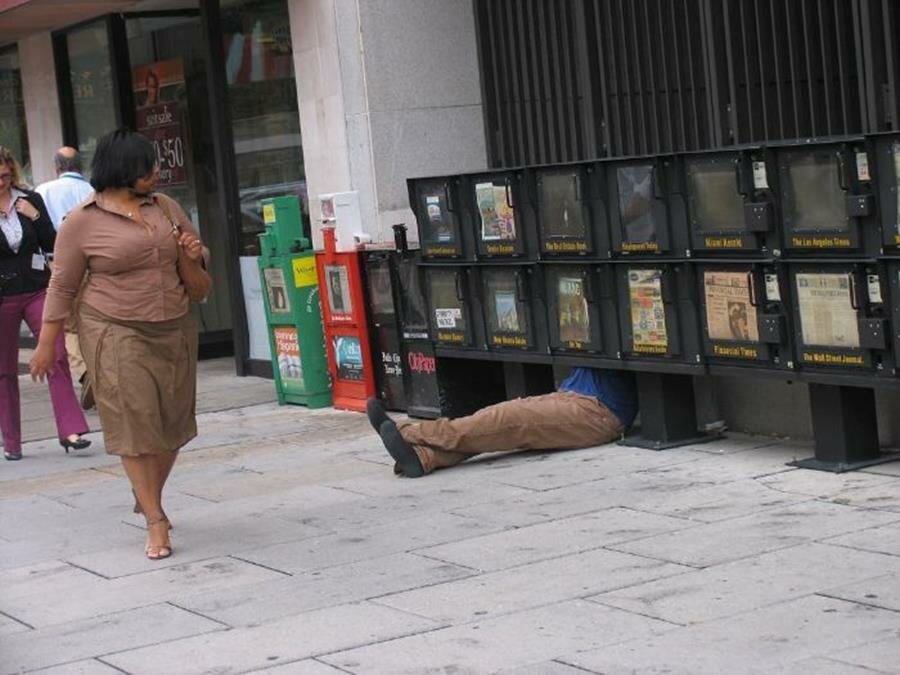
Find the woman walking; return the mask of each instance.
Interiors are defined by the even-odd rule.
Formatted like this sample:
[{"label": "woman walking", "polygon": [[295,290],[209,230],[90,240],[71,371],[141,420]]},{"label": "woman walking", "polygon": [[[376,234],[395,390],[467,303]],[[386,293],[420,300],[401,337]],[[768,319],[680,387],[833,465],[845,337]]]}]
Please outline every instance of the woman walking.
[{"label": "woman walking", "polygon": [[[23,187],[19,163],[8,149],[0,147],[0,429],[2,433],[4,456],[7,460],[21,460],[21,418],[18,376],[18,350],[20,326],[23,319],[37,339],[41,333],[41,320],[50,273],[45,258],[54,251],[55,230],[40,195]],[[91,443],[80,436],[88,431],[88,426],[74,393],[63,336],[48,336],[46,355],[49,361],[49,388],[60,443],[68,454],[69,448],[84,449]]]},{"label": "woman walking", "polygon": [[50,341],[60,334],[86,271],[88,275],[77,310],[78,335],[94,394],[108,454],[119,455],[147,524],[146,556],[151,559],[163,559],[172,554],[168,520],[162,506],[162,490],[176,459],[178,450],[196,436],[195,404],[197,332],[188,303],[206,296],[211,284],[204,262],[205,251],[185,212],[171,199],[154,191],[159,172],[154,146],[148,138],[120,129],[99,139],[92,165],[91,181],[96,194],[70,213],[58,236],[58,250],[44,313],[44,329],[31,363],[32,376],[40,378],[50,371]]}]

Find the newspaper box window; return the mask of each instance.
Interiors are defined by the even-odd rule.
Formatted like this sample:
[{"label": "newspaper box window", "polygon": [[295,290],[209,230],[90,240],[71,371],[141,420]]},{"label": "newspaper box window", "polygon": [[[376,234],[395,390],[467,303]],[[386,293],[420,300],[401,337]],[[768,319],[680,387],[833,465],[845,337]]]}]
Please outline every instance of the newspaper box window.
[{"label": "newspaper box window", "polygon": [[536,328],[534,324],[532,304],[536,290],[532,277],[534,273],[532,269],[519,266],[502,268],[484,268],[481,273],[488,344],[490,349],[530,350],[536,347]]},{"label": "newspaper box window", "polygon": [[585,354],[615,358],[619,357],[618,323],[616,313],[613,265],[548,265],[544,269],[548,306],[550,345],[552,352],[560,354]]},{"label": "newspaper box window", "polygon": [[690,226],[692,247],[696,250],[711,254],[755,254],[768,255],[780,253],[775,237],[773,200],[769,182],[769,166],[765,155],[761,150],[685,157]]},{"label": "newspaper box window", "polygon": [[704,353],[710,362],[731,365],[763,364],[773,367],[792,368],[793,364],[787,327],[786,304],[781,299],[786,296],[783,274],[774,264],[752,263],[737,263],[726,265],[699,265],[697,274],[702,310]]},{"label": "newspaper box window", "polygon": [[877,165],[876,173],[880,206],[879,211],[882,233],[882,241],[886,254],[892,256],[900,256],[900,134],[893,133],[874,137],[876,149]]},{"label": "newspaper box window", "polygon": [[470,304],[472,295],[469,288],[471,272],[466,268],[455,267],[450,269],[435,268],[426,269],[426,284],[430,310],[431,333],[436,343],[440,345],[463,347],[473,347],[475,342],[471,320],[471,311]]},{"label": "newspaper box window", "polygon": [[533,245],[531,240],[536,234],[526,221],[527,200],[524,196],[522,172],[509,172],[468,176],[469,205],[468,210],[474,229],[478,258],[493,259],[513,258],[518,259],[533,257]]},{"label": "newspaper box window", "polygon": [[677,191],[670,193],[679,184],[678,165],[673,158],[659,157],[648,159],[610,162],[606,164],[607,178],[606,202],[608,207],[612,250],[615,255],[668,254],[685,255],[689,247],[685,217],[683,197]]},{"label": "newspaper box window", "polygon": [[861,141],[804,148],[789,147],[778,150],[779,179],[781,194],[784,248],[793,254],[822,255],[856,253],[877,255],[881,249],[881,239],[875,220],[875,206],[869,157],[865,144]]},{"label": "newspaper box window", "polygon": [[589,164],[554,168],[540,168],[534,170],[534,193],[539,231],[541,256],[545,258],[579,258],[596,253],[605,257],[609,254],[608,233],[605,210],[601,198],[603,164]]},{"label": "newspaper box window", "polygon": [[628,358],[686,362],[695,365],[701,361],[699,339],[696,328],[696,297],[690,281],[692,277],[691,269],[683,264],[663,264],[650,266],[620,265],[617,270],[620,322],[622,338],[622,349]]},{"label": "newspaper box window", "polygon": [[462,229],[460,213],[460,179],[451,177],[444,178],[416,179],[408,181],[411,204],[416,216],[419,233],[419,240],[423,257],[427,259],[468,260],[473,259],[471,235]]},{"label": "newspaper box window", "polygon": [[888,309],[888,290],[882,269],[875,263],[836,263],[832,265],[791,265],[791,289],[795,315],[797,351],[797,360],[800,366],[807,369],[826,369],[842,371],[863,370],[890,371]]}]

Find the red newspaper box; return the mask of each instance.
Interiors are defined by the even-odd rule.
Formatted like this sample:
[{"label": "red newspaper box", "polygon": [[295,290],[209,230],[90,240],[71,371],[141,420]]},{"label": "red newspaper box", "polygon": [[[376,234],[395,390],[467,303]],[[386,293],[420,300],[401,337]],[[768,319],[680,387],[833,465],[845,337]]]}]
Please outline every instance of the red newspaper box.
[{"label": "red newspaper box", "polygon": [[375,385],[368,332],[359,255],[357,251],[337,252],[335,246],[335,233],[333,227],[323,227],[325,251],[316,252],[316,261],[329,372],[333,383],[333,404],[335,408],[364,411],[367,398],[375,396]]}]

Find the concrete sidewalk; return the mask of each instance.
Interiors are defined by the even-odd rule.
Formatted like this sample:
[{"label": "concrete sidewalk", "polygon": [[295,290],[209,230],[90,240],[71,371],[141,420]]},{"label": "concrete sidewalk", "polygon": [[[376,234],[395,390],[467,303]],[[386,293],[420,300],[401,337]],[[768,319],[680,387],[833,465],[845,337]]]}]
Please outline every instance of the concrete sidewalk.
[{"label": "concrete sidewalk", "polygon": [[[201,364],[199,435],[177,463],[166,508],[174,524],[174,556],[158,563],[144,558],[142,521],[131,513],[131,495],[117,460],[103,454],[100,434],[86,456],[65,456],[54,438],[26,443],[24,461],[0,464],[0,672],[85,673],[483,673],[849,673],[900,672],[900,463],[840,476],[788,468],[785,461],[812,453],[807,445],[736,435],[714,443],[662,452],[612,446],[557,453],[529,453],[477,461],[418,480],[393,477],[390,461],[362,415],[329,409],[315,411],[272,404],[272,382],[230,376],[230,360]],[[46,388],[22,379],[30,439],[54,436],[46,405]]]}]

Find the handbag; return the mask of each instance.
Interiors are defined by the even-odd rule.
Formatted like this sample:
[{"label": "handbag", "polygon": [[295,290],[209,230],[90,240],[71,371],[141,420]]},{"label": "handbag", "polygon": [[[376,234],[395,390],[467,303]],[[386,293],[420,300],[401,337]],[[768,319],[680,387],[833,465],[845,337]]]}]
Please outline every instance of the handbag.
[{"label": "handbag", "polygon": [[[178,246],[177,253],[176,270],[190,300],[194,302],[200,302],[206,299],[210,292],[213,280],[203,265],[202,261],[198,264],[188,259],[182,248]],[[182,228],[171,215],[167,206],[160,198],[155,202],[159,205],[170,224],[174,234],[178,235],[182,234]]]}]

